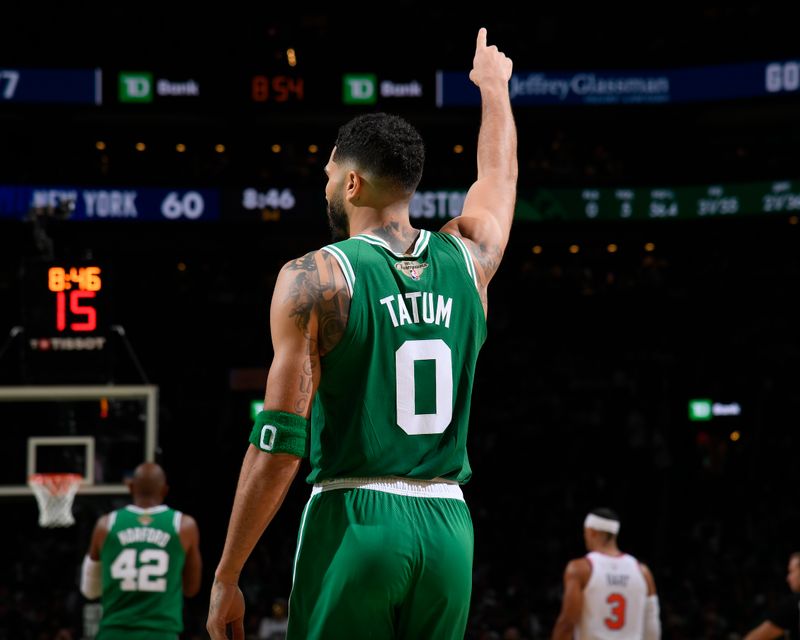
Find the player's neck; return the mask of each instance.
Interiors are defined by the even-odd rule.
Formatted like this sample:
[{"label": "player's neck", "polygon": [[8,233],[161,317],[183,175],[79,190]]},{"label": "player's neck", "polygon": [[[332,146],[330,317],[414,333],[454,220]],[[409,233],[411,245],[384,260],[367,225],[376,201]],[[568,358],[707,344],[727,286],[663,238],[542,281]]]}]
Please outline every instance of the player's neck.
[{"label": "player's neck", "polygon": [[159,499],[145,498],[138,498],[133,501],[133,504],[137,507],[144,509],[147,509],[159,506],[163,504],[163,500]]},{"label": "player's neck", "polygon": [[616,544],[609,544],[605,545],[601,545],[596,547],[591,550],[604,555],[613,556],[618,556],[623,555],[622,553]]},{"label": "player's neck", "polygon": [[419,230],[411,226],[407,210],[404,209],[402,213],[389,213],[373,211],[375,213],[361,216],[359,220],[351,221],[350,230],[350,235],[368,234],[379,238],[387,242],[396,253],[406,253],[412,248],[419,234]]}]

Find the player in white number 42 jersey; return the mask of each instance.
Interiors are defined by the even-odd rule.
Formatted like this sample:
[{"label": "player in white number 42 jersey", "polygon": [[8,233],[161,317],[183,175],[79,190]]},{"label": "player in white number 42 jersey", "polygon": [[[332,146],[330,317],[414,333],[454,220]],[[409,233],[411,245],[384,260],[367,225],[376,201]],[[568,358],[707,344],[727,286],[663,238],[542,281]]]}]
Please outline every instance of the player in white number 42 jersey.
[{"label": "player in white number 42 jersey", "polygon": [[658,599],[654,579],[648,567],[632,556],[619,551],[617,540],[620,524],[618,516],[612,510],[601,508],[588,513],[584,523],[584,538],[588,552],[585,556],[571,560],[565,570],[562,608],[553,630],[552,640],[658,640],[661,636]]}]

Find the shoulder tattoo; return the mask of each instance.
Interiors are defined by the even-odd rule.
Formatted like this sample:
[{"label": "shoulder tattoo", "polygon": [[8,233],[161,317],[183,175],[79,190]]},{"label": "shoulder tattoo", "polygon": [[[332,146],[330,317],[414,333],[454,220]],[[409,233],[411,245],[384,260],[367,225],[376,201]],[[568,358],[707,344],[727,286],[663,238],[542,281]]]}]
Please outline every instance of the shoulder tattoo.
[{"label": "shoulder tattoo", "polygon": [[[327,251],[313,251],[283,267],[294,275],[289,296],[292,310],[291,314],[298,328],[307,334],[313,350],[318,348],[321,356],[337,345],[343,334],[349,317],[350,297],[341,269],[332,256]],[[318,323],[316,335],[312,335],[311,316],[315,309]]]}]

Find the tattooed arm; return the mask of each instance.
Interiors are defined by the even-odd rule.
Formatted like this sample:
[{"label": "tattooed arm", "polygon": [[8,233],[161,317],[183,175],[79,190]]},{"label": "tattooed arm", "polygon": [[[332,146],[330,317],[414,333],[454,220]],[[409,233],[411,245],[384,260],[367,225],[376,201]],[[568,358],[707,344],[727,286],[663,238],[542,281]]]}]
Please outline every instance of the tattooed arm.
[{"label": "tattooed arm", "polygon": [[[271,304],[270,319],[274,358],[268,374],[264,410],[283,411],[309,417],[313,397],[319,384],[320,370],[320,349],[323,353],[334,347],[346,326],[349,300],[341,271],[326,252],[317,251],[285,265],[278,276]],[[280,507],[299,468],[300,458],[287,454],[274,454],[263,452],[251,445],[246,453],[240,474],[225,544],[212,587],[207,629],[213,640],[226,638],[225,624],[232,623],[234,638],[243,637],[244,600],[237,585],[240,572],[258,540]]]},{"label": "tattooed arm", "polygon": [[516,198],[517,164],[517,137],[510,101],[508,85],[511,75],[512,61],[494,46],[486,46],[486,29],[480,29],[470,78],[481,91],[482,114],[477,153],[478,174],[476,182],[469,189],[461,215],[447,223],[441,230],[463,238],[472,253],[479,279],[481,294],[485,304],[486,288],[497,269],[508,241]]}]

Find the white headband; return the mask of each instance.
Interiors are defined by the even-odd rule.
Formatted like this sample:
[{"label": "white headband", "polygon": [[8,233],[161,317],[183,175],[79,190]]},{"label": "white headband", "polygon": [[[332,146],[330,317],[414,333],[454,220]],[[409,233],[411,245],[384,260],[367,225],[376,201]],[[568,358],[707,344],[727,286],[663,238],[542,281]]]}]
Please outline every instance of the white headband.
[{"label": "white headband", "polygon": [[620,528],[620,522],[618,521],[598,516],[590,513],[586,517],[584,523],[584,527],[596,530],[610,533],[616,535]]}]

